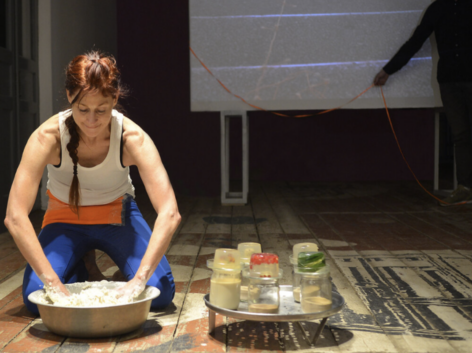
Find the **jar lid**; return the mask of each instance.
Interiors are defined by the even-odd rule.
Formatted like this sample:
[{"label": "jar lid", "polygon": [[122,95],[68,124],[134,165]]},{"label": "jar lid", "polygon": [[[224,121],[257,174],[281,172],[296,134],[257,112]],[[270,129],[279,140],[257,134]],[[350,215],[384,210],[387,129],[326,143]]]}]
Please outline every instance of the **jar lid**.
[{"label": "jar lid", "polygon": [[241,262],[245,263],[246,261],[248,264],[253,253],[260,253],[262,252],[260,243],[250,242],[245,242],[243,243],[239,243],[238,246],[238,250],[240,254]]},{"label": "jar lid", "polygon": [[251,255],[250,266],[251,277],[270,277],[274,278],[278,276],[279,270],[279,259],[277,255],[272,253],[255,253]]},{"label": "jar lid", "polygon": [[314,276],[314,277],[318,276],[320,277],[325,276],[329,276],[330,272],[330,267],[327,263],[325,266],[317,270],[314,270],[306,269],[298,267],[294,267],[294,272],[303,276]]},{"label": "jar lid", "polygon": [[241,263],[240,256],[238,250],[234,249],[228,249],[223,248],[219,249],[216,249],[213,261],[207,260],[207,266],[212,269],[215,270],[241,271]]},{"label": "jar lid", "polygon": [[293,248],[293,255],[292,255],[295,260],[298,259],[298,256],[300,252],[318,252],[319,250],[319,248],[317,244],[308,242],[303,242],[305,243],[299,243],[294,245]]},{"label": "jar lid", "polygon": [[207,259],[207,267],[215,272],[224,273],[230,273],[239,274],[241,273],[241,269],[237,268],[236,269],[220,268],[214,268],[213,263],[214,265],[214,261],[213,259],[209,259],[208,261]]},{"label": "jar lid", "polygon": [[316,272],[322,268],[326,266],[325,258],[325,254],[322,252],[300,252],[297,259],[297,267],[299,271],[304,272]]}]

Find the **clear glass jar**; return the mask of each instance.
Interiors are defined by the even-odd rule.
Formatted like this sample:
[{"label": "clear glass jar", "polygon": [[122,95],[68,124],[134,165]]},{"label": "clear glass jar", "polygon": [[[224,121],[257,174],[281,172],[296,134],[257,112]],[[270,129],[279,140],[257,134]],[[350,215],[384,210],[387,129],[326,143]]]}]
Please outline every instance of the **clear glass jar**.
[{"label": "clear glass jar", "polygon": [[302,275],[299,273],[297,273],[297,265],[293,265],[292,276],[292,281],[293,297],[295,302],[300,302],[301,282]]},{"label": "clear glass jar", "polygon": [[280,300],[279,289],[279,278],[269,278],[271,277],[261,278],[249,277],[248,296],[248,309],[250,312],[267,313],[278,313]]},{"label": "clear glass jar", "polygon": [[241,262],[242,268],[242,277],[241,282],[240,297],[240,301],[243,302],[247,302],[248,300],[248,296],[249,280],[248,275],[249,277],[249,263],[243,262]]},{"label": "clear glass jar", "polygon": [[302,311],[307,313],[320,312],[328,310],[332,307],[332,285],[330,277],[330,270],[328,265],[327,265],[318,271],[309,273],[305,272],[296,271],[301,277],[301,284],[300,299]]},{"label": "clear glass jar", "polygon": [[249,279],[248,294],[248,309],[251,312],[266,313],[278,313],[280,299],[279,290],[279,278],[281,278],[283,273],[279,268],[278,256],[276,254],[268,253],[255,253],[250,256],[249,271],[245,271],[244,275]]},{"label": "clear glass jar", "polygon": [[[240,254],[242,271],[249,271],[250,267],[250,259],[253,253],[261,253],[261,244],[253,242],[238,243],[238,250]],[[242,278],[241,289],[241,295],[240,300],[243,302],[247,302],[248,294],[249,279],[243,274]]]},{"label": "clear glass jar", "polygon": [[219,269],[213,268],[213,272],[211,277],[210,290],[210,303],[216,306],[223,308],[234,310],[238,308],[240,300],[241,272],[238,268],[237,270]]},{"label": "clear glass jar", "polygon": [[296,259],[291,255],[289,255],[289,260],[293,267],[292,272],[292,285],[293,297],[295,302],[300,302],[300,296],[301,274],[297,273],[298,264]]}]

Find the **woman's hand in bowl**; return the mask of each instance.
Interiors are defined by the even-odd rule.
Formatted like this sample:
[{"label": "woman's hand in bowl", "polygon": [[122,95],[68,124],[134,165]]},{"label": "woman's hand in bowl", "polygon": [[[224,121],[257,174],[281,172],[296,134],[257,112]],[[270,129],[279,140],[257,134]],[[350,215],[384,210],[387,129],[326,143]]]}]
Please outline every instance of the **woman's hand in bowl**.
[{"label": "woman's hand in bowl", "polygon": [[65,286],[58,278],[55,279],[49,280],[43,280],[42,278],[44,285],[44,289],[46,293],[51,300],[51,301],[56,302],[60,300],[62,298],[66,296],[70,296],[70,294],[68,290]]},{"label": "woman's hand in bowl", "polygon": [[125,296],[131,299],[133,299],[137,297],[142,293],[145,288],[146,285],[146,281],[144,279],[140,279],[136,277],[135,277],[129,281],[123,286],[117,289],[119,297]]}]

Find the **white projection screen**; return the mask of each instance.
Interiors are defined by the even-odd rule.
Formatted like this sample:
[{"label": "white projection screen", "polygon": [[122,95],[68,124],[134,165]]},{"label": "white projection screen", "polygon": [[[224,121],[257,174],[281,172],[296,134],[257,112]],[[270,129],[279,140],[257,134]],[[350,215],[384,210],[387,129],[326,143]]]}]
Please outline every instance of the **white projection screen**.
[{"label": "white projection screen", "polygon": [[[190,0],[190,46],[202,61],[229,90],[250,102],[267,110],[313,110],[334,108],[345,103],[370,86],[376,73],[381,69],[411,35],[431,1],[427,0]],[[432,35],[408,64],[401,70],[390,77],[384,89],[388,106],[394,108],[431,107],[441,106],[436,79],[437,56]],[[191,111],[255,110],[230,94],[210,75],[190,51],[191,87]],[[344,108],[383,108],[379,89],[374,87],[360,98]]]}]

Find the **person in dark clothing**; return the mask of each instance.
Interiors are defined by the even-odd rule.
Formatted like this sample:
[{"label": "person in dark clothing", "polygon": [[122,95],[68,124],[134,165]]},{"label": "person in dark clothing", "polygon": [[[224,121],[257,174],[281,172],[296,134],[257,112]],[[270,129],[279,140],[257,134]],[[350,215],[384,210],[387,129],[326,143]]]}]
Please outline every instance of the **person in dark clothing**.
[{"label": "person in dark clothing", "polygon": [[[472,0],[435,0],[427,9],[420,23],[409,40],[405,42],[394,56],[374,78],[374,85],[379,86],[384,85],[390,76],[403,67],[421,47],[428,37],[434,32],[436,39],[439,58],[437,74],[441,97],[448,121],[451,127],[455,149],[455,155],[458,186],[445,200],[448,204],[457,204],[466,201],[472,201],[472,65]],[[440,203],[443,207],[448,205]]]}]

